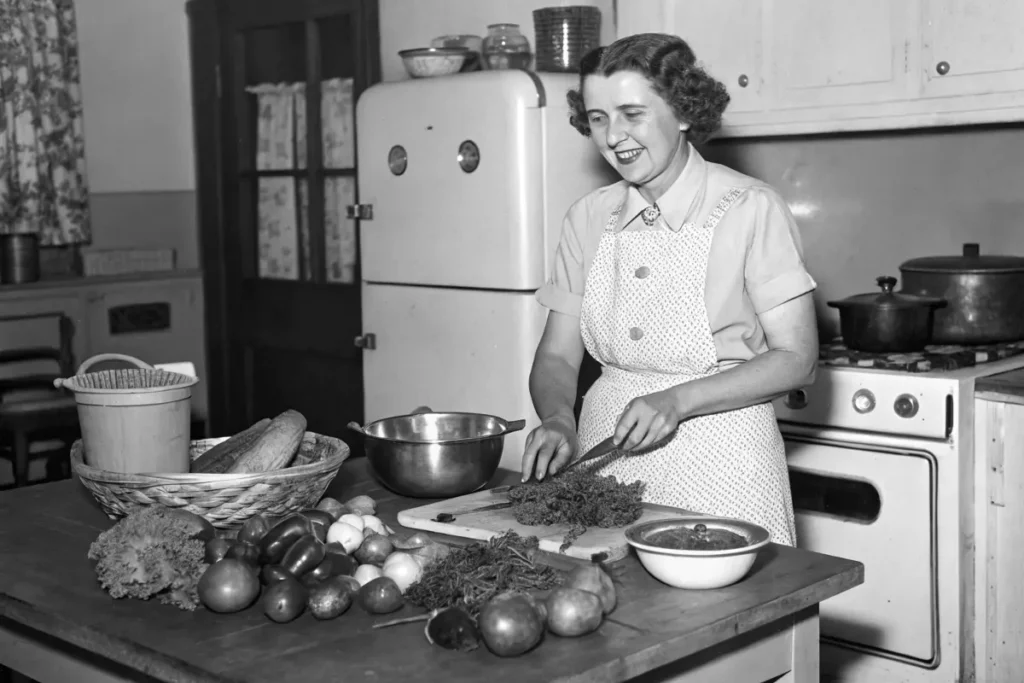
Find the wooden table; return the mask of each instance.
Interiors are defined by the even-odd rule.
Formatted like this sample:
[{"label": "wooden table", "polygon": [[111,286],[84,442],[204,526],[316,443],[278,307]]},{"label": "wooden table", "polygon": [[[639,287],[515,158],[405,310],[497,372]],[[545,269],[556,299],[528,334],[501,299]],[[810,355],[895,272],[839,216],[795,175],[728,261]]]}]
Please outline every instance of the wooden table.
[{"label": "wooden table", "polygon": [[[203,609],[187,612],[152,601],[112,600],[98,585],[86,551],[98,532],[112,525],[78,481],[71,480],[0,493],[0,662],[44,683],[72,681],[261,682],[374,681],[527,682],[556,681],[730,681],[782,680],[803,683],[818,682],[818,603],[863,582],[863,566],[858,562],[775,545],[766,547],[749,575],[737,585],[714,591],[687,591],[670,588],[652,578],[632,555],[611,568],[619,581],[619,605],[596,632],[580,638],[561,638],[548,634],[536,649],[518,658],[498,658],[482,647],[471,653],[457,653],[429,646],[418,623],[373,631],[373,621],[417,613],[411,605],[387,617],[370,617],[356,605],[336,620],[320,623],[307,613],[285,625],[269,622],[258,606],[234,615],[217,615]],[[346,462],[328,493],[342,499],[366,493],[378,501],[378,514],[393,527],[398,510],[424,503],[388,493],[368,477],[364,459]],[[515,475],[500,472],[495,484]]]}]

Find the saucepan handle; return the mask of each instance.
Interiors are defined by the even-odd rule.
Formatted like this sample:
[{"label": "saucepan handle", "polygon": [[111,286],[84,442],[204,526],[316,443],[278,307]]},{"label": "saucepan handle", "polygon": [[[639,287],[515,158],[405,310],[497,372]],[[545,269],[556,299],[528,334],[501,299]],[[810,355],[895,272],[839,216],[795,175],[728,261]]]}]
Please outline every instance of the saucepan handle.
[{"label": "saucepan handle", "polygon": [[506,422],[505,431],[502,433],[507,434],[519,431],[525,427],[526,423],[525,419],[513,420],[515,421]]},{"label": "saucepan handle", "polygon": [[354,421],[350,421],[347,426],[348,428],[365,436],[366,433],[363,427]]},{"label": "saucepan handle", "polygon": [[430,413],[435,412],[428,406],[420,406],[412,410],[410,414],[419,414]]}]

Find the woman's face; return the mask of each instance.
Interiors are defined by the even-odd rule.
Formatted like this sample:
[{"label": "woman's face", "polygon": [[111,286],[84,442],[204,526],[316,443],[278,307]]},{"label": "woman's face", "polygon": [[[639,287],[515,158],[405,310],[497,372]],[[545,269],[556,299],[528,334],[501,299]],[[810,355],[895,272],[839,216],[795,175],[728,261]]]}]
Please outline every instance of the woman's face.
[{"label": "woman's face", "polygon": [[619,71],[607,76],[595,74],[585,77],[582,90],[593,141],[607,161],[615,168],[624,179],[638,185],[664,185],[662,192],[679,176],[686,161],[683,131],[690,127],[679,121],[671,107],[654,90],[646,77],[634,71]]}]

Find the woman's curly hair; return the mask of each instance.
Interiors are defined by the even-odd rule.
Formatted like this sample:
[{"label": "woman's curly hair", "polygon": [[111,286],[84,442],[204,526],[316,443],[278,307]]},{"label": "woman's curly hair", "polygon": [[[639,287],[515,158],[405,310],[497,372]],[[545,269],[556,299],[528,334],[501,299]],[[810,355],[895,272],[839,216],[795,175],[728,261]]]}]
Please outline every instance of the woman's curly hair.
[{"label": "woman's curly hair", "polygon": [[651,83],[655,91],[668,103],[680,120],[690,124],[689,137],[697,145],[708,140],[721,126],[722,116],[730,100],[725,86],[711,76],[697,63],[695,54],[688,44],[677,36],[658,33],[645,33],[624,37],[605,47],[596,48],[585,55],[580,62],[580,89],[568,91],[567,98],[570,108],[570,123],[583,135],[589,137],[591,132],[582,94],[584,78],[594,74],[608,76],[619,71],[634,71],[646,77]]}]

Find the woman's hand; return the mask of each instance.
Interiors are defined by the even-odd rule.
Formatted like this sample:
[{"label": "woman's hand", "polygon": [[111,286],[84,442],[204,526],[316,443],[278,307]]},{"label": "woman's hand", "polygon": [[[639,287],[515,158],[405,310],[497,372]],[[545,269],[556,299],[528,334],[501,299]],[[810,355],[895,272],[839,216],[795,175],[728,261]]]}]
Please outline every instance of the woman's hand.
[{"label": "woman's hand", "polygon": [[547,472],[554,474],[569,462],[578,450],[578,438],[573,424],[568,419],[550,418],[536,428],[527,436],[522,463],[522,481],[527,482],[533,474],[538,480],[542,480]]},{"label": "woman's hand", "polygon": [[662,441],[670,436],[684,417],[678,406],[678,398],[673,388],[638,397],[628,403],[618,421],[614,434],[616,443],[620,449],[629,451],[642,450]]}]

